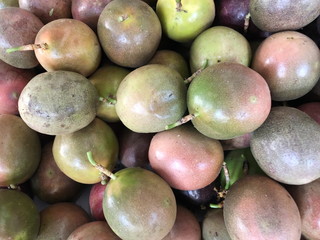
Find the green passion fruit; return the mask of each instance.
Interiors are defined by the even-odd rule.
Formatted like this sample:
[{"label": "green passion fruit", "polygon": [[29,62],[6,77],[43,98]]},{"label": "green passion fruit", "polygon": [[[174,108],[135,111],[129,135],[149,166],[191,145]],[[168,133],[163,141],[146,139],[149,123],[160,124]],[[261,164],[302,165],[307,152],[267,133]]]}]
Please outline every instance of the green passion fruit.
[{"label": "green passion fruit", "polygon": [[56,135],[70,133],[78,130],[88,125],[96,116],[96,107],[98,100],[98,94],[96,89],[86,77],[78,73],[67,71],[54,71],[41,73],[32,78],[21,92],[18,102],[18,108],[20,116],[28,126],[38,132],[49,135]]},{"label": "green passion fruit", "polygon": [[115,106],[117,114],[124,125],[131,130],[137,132],[145,133],[165,130],[165,126],[180,119],[186,111],[186,96],[187,88],[181,75],[176,71],[168,66],[157,64],[150,64],[138,68],[129,73],[121,82],[116,95],[117,101]]},{"label": "green passion fruit", "polygon": [[251,62],[252,52],[250,45],[248,41],[242,34],[231,28],[224,26],[215,26],[206,30],[196,37],[192,44],[190,48],[190,64],[191,72],[195,72],[202,67],[207,64],[208,66],[219,63],[224,62],[233,62],[242,64],[246,66],[249,66]]},{"label": "green passion fruit", "polygon": [[190,42],[199,34],[206,29],[212,24],[215,17],[215,5],[214,1],[210,0],[199,0],[195,1],[181,0],[158,0],[156,6],[156,12],[161,22],[162,28],[165,34],[171,39],[175,41],[184,43],[186,42]]},{"label": "green passion fruit", "polygon": [[28,180],[35,172],[39,164],[41,155],[41,146],[38,134],[27,126],[21,118],[15,115],[7,114],[0,114],[0,153],[1,151],[0,160],[0,186],[18,185]]},{"label": "green passion fruit", "polygon": [[[187,102],[188,110],[191,115],[193,125],[203,134],[209,137],[221,140],[230,139],[251,132],[260,127],[267,117],[271,108],[271,97],[269,88],[266,82],[262,76],[250,68],[238,63],[230,63],[224,62],[207,67],[197,75],[192,81],[187,92]],[[167,126],[169,129],[171,126]]]},{"label": "green passion fruit", "polygon": [[99,171],[91,166],[87,159],[86,152],[91,151],[98,164],[101,165],[110,171],[112,171],[118,157],[119,146],[116,136],[110,126],[102,120],[95,118],[89,125],[78,131],[68,134],[59,135],[55,137],[52,150],[54,158],[58,166],[63,173],[75,181],[86,184],[93,184],[101,181],[101,176]]},{"label": "green passion fruit", "polygon": [[30,197],[29,197],[24,193],[18,190],[0,189],[0,233],[1,239],[28,240],[32,240],[36,239],[39,231],[40,225],[40,215],[35,204]]},{"label": "green passion fruit", "polygon": [[112,103],[112,100],[115,99],[116,93],[120,83],[124,78],[130,71],[126,68],[114,65],[106,64],[96,70],[89,78],[90,82],[95,86],[98,92],[100,100],[97,107],[97,116],[107,122],[116,122],[120,121],[115,109],[115,104]]},{"label": "green passion fruit", "polygon": [[110,179],[105,190],[103,200],[103,212],[108,223],[111,228],[121,239],[128,240],[151,240],[161,240],[170,232],[176,220],[177,208],[176,200],[172,190],[168,184],[158,175],[148,170],[140,168],[125,168],[115,173],[115,179]]}]

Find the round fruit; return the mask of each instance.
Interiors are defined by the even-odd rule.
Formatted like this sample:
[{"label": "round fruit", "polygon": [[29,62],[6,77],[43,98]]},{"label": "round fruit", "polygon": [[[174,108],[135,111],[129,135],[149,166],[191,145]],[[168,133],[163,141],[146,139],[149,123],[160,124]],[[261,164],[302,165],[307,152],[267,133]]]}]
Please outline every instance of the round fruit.
[{"label": "round fruit", "polygon": [[139,67],[147,63],[151,58],[157,49],[162,35],[161,24],[154,10],[146,3],[140,0],[114,0],[108,3],[100,15],[97,27],[98,36],[101,44],[108,58],[116,64],[121,66],[134,68]]},{"label": "round fruit", "polygon": [[250,144],[252,153],[258,164],[264,172],[272,178],[280,182],[290,184],[295,184],[299,185],[308,183],[320,177],[320,125],[305,113],[295,108],[291,107],[277,106],[279,107],[273,107],[266,121],[253,134]]},{"label": "round fruit", "polygon": [[264,77],[268,84],[271,92],[272,100],[279,101],[284,101],[296,99],[308,93],[316,84],[320,77],[320,52],[318,47],[312,39],[301,33],[293,31],[282,31],[284,32],[274,33],[263,41],[255,52],[252,62],[252,68]]},{"label": "round fruit", "polygon": [[0,45],[0,59],[8,64],[18,68],[30,69],[36,67],[39,63],[33,51],[20,51],[8,53],[7,49],[14,47],[21,46],[26,44],[33,43],[39,30],[44,26],[41,20],[32,13],[24,9],[17,7],[10,7],[6,8],[0,9],[0,34],[1,38]]},{"label": "round fruit", "polygon": [[301,223],[300,214],[297,206],[293,199],[283,186],[275,181],[265,176],[252,175],[252,176],[247,175],[232,185],[225,198],[223,212],[225,224],[231,239],[247,240],[266,239],[283,239],[300,240],[301,234]]},{"label": "round fruit", "polygon": [[251,18],[255,25],[260,29],[264,31],[277,32],[287,30],[296,30],[305,26],[309,24],[319,16],[320,12],[320,1],[316,0],[306,0],[286,1],[276,0],[278,1],[262,0],[251,0],[249,6]]},{"label": "round fruit", "polygon": [[150,64],[138,68],[128,74],[121,82],[116,95],[117,101],[115,106],[117,114],[124,125],[132,131],[144,133],[161,131],[165,130],[165,126],[178,120],[185,113],[186,107],[186,93],[187,89],[181,76],[178,72],[167,66],[156,64]]},{"label": "round fruit", "polygon": [[111,179],[106,186],[103,202],[103,209],[106,220],[111,228],[121,239],[128,240],[133,240],[137,239],[144,240],[161,240],[169,233],[173,226],[176,218],[177,208],[175,197],[169,185],[160,177],[151,171],[140,168],[125,168],[115,173],[115,179]]},{"label": "round fruit", "polygon": [[69,236],[67,240],[116,240],[121,240],[111,229],[107,223],[106,221],[93,221],[84,224],[75,229]]},{"label": "round fruit", "polygon": [[81,207],[73,203],[61,202],[50,205],[43,209],[40,213],[40,228],[39,233],[36,239],[38,240],[59,239],[67,239],[70,234],[76,229],[80,226],[90,221],[90,218],[86,211]]},{"label": "round fruit", "polygon": [[39,165],[41,154],[41,147],[38,134],[27,126],[20,117],[8,114],[0,114],[0,153],[1,151],[0,160],[0,186],[16,185],[27,181],[34,173]]},{"label": "round fruit", "polygon": [[70,133],[78,130],[88,125],[96,116],[96,107],[98,99],[97,89],[82,75],[78,73],[66,71],[54,71],[41,73],[31,79],[21,93],[18,103],[19,114],[28,126],[37,131],[49,135],[56,135]]},{"label": "round fruit", "polygon": [[20,191],[16,190],[0,189],[0,233],[1,239],[20,239],[29,240],[36,239],[37,235],[39,231],[40,223],[40,216],[37,207],[33,201],[24,193]]},{"label": "round fruit", "polygon": [[320,233],[320,207],[319,203],[320,199],[320,177],[314,181],[307,184],[299,185],[287,185],[286,188],[292,196],[295,201],[296,202],[300,212],[302,224],[302,234],[308,239],[316,240],[319,239]]},{"label": "round fruit", "polygon": [[209,209],[204,217],[202,227],[202,234],[203,240],[231,240],[225,225],[223,215],[223,209]]},{"label": "round fruit", "polygon": [[266,82],[262,76],[250,68],[238,63],[229,63],[225,62],[210,66],[205,69],[193,79],[188,89],[187,96],[187,102],[189,113],[194,115],[192,122],[196,128],[203,134],[209,137],[221,140],[229,139],[251,132],[260,127],[267,117],[270,111],[271,105],[271,100],[270,91]]},{"label": "round fruit", "polygon": [[189,42],[193,40],[196,36],[206,29],[212,24],[215,17],[215,5],[214,1],[210,0],[199,0],[195,1],[185,0],[158,0],[156,7],[156,12],[161,22],[162,28],[165,34],[171,39],[178,42]]},{"label": "round fruit", "polygon": [[30,181],[32,192],[41,200],[45,202],[50,204],[60,202],[70,201],[75,200],[78,195],[82,189],[82,185],[66,176],[59,168],[56,163],[53,157],[52,148],[53,142],[51,141],[42,146],[41,158],[40,163],[36,171],[31,178]]},{"label": "round fruit", "polygon": [[208,185],[216,179],[220,172],[222,166],[224,155],[222,147],[219,141],[205,136],[199,132],[191,125],[182,125],[167,131],[163,131],[158,133],[152,138],[149,149],[149,159],[152,169],[162,177],[173,188],[181,190],[193,190],[202,188]]},{"label": "round fruit", "polygon": [[[89,78],[90,82],[95,86],[98,92],[100,99],[97,108],[97,117],[98,117],[108,122],[115,122],[120,121],[115,109],[115,105],[112,102],[116,97],[116,93],[120,83],[124,78],[130,71],[127,69],[122,67],[110,65],[103,65],[94,72]],[[111,102],[110,101],[111,98]]]},{"label": "round fruit", "polygon": [[33,13],[45,24],[51,21],[62,18],[71,18],[71,0],[49,0],[51,1],[43,0],[19,0],[19,7],[23,9],[25,9]]},{"label": "round fruit", "polygon": [[92,74],[99,66],[101,58],[101,47],[98,38],[91,28],[81,21],[73,19],[67,19],[63,18],[52,21],[48,23],[39,30],[34,43],[42,46],[34,50],[37,58],[42,67],[47,71],[55,71],[60,70],[71,71],[79,73],[86,77]]},{"label": "round fruit", "polygon": [[242,64],[246,66],[249,66],[251,62],[251,48],[249,43],[247,39],[241,34],[235,30],[231,28],[223,26],[215,26],[206,30],[196,37],[191,46],[190,51],[190,64],[191,72],[195,72],[205,66],[210,66],[218,63],[225,62],[232,62]]},{"label": "round fruit", "polygon": [[18,101],[20,94],[23,89],[27,84],[37,73],[31,69],[22,69],[14,67],[0,60],[0,114],[13,114],[18,115]]},{"label": "round fruit", "polygon": [[59,135],[55,137],[52,150],[54,158],[58,166],[63,173],[75,181],[86,184],[94,184],[101,181],[101,177],[100,172],[91,165],[87,158],[87,152],[91,151],[97,163],[108,169],[110,171],[112,171],[116,163],[118,155],[118,141],[113,131],[109,125],[103,121],[97,118],[95,118],[89,125],[75,132],[68,134]]}]

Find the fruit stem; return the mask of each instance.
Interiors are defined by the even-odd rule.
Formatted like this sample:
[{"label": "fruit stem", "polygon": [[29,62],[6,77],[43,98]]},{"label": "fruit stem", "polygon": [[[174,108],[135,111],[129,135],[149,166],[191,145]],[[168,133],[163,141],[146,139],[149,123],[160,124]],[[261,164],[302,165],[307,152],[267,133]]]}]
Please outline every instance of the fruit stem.
[{"label": "fruit stem", "polygon": [[188,84],[198,75],[208,66],[208,61],[209,61],[207,58],[206,60],[202,67],[195,72],[189,77],[184,80],[184,83],[187,84]]},{"label": "fruit stem", "polygon": [[107,103],[111,105],[115,105],[117,101],[117,100],[112,97],[113,96],[108,96],[104,97],[99,97],[99,101],[104,102],[102,103]]},{"label": "fruit stem", "polygon": [[223,208],[223,202],[222,202],[215,204],[212,203],[208,206],[211,208],[216,208],[214,209]]},{"label": "fruit stem", "polygon": [[192,120],[196,117],[199,116],[199,113],[192,113],[194,114],[190,114],[185,116],[176,122],[171,124],[169,124],[165,126],[165,130],[169,130],[176,127],[188,122],[188,121]]},{"label": "fruit stem", "polygon": [[247,33],[249,26],[251,15],[249,12],[245,17],[244,22],[244,32]]},{"label": "fruit stem", "polygon": [[230,188],[230,177],[226,162],[223,162],[222,166],[224,173],[226,182],[225,185],[224,189],[227,190]]},{"label": "fruit stem", "polygon": [[40,44],[30,44],[17,47],[10,48],[6,49],[6,52],[9,53],[19,51],[33,51],[37,49],[48,49],[48,44],[46,43],[42,43]]},{"label": "fruit stem", "polygon": [[183,9],[182,10],[182,5],[181,0],[176,0],[176,10],[179,12],[183,12],[187,13],[187,11]]},{"label": "fruit stem", "polygon": [[101,165],[95,162],[93,158],[92,152],[90,151],[88,152],[87,153],[87,157],[90,163],[97,169],[102,173],[114,180],[116,179],[116,176],[110,171]]}]

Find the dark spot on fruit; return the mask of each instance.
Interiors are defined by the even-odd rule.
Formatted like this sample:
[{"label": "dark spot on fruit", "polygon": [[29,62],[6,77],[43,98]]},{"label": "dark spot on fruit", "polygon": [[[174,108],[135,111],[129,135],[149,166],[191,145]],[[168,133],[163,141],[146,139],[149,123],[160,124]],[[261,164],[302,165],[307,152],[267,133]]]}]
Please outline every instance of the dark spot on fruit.
[{"label": "dark spot on fruit", "polygon": [[215,232],[215,236],[218,237],[219,236],[218,232]]},{"label": "dark spot on fruit", "polygon": [[65,127],[65,124],[63,124],[59,125],[63,128]]}]

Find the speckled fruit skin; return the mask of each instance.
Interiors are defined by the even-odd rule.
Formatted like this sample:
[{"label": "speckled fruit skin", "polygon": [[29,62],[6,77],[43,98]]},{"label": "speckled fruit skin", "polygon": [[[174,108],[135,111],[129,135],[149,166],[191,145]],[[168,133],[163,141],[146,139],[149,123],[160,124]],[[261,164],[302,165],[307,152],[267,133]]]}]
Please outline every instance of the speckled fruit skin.
[{"label": "speckled fruit skin", "polygon": [[251,67],[265,78],[271,91],[272,100],[277,101],[284,101],[293,100],[301,97],[308,93],[316,84],[320,77],[320,52],[318,47],[314,41],[304,34],[294,31],[282,31],[284,32],[274,33],[263,41],[256,50],[253,58]]},{"label": "speckled fruit skin", "polygon": [[101,13],[98,21],[97,30],[98,35],[102,48],[109,59],[117,65],[126,67],[135,68],[139,67],[147,63],[151,58],[159,46],[162,34],[161,24],[154,10],[146,3],[140,0],[114,0],[107,4],[107,5]]},{"label": "speckled fruit skin", "polygon": [[215,180],[219,174],[223,163],[224,155],[222,147],[219,141],[205,136],[198,131],[191,125],[183,125],[167,131],[157,133],[152,139],[149,148],[149,159],[152,169],[168,182],[171,187],[181,190],[194,190],[203,188]]},{"label": "speckled fruit skin", "polygon": [[297,185],[287,185],[286,188],[292,196],[295,201],[296,202],[300,212],[302,224],[302,233],[307,239],[318,240],[320,239],[320,178],[312,182],[307,184]]},{"label": "speckled fruit skin", "polygon": [[39,231],[40,223],[40,215],[34,202],[24,193],[18,190],[0,189],[0,233],[1,239],[17,239],[29,240],[36,239],[37,235]]},{"label": "speckled fruit skin", "polygon": [[247,175],[232,185],[227,194],[224,203],[223,214],[226,227],[231,239],[245,240],[268,239],[278,240],[283,239],[300,240],[301,234],[301,223],[300,214],[296,203],[286,189],[277,182],[265,176],[252,175],[252,176]]},{"label": "speckled fruit skin", "polygon": [[301,28],[305,26],[315,20],[320,13],[320,2],[317,0],[302,0],[290,1],[276,0],[272,1],[268,0],[250,0],[249,10],[253,23],[260,29],[264,31],[277,32],[287,30],[296,30]]},{"label": "speckled fruit skin", "polygon": [[272,108],[268,117],[261,127],[254,132],[250,144],[250,148],[254,157],[261,168],[267,175],[276,180],[283,183],[297,185],[309,183],[320,177],[320,125],[308,115],[300,110],[292,107],[279,106]]},{"label": "speckled fruit skin", "polygon": [[193,79],[188,89],[187,96],[187,104],[189,113],[197,115],[192,121],[193,125],[203,134],[214,139],[224,140],[233,138],[251,132],[260,127],[267,117],[270,111],[271,105],[271,99],[269,87],[262,76],[250,68],[238,63],[229,63],[225,62],[210,66],[205,69]]},{"label": "speckled fruit skin", "polygon": [[24,9],[16,7],[10,7],[6,8],[0,9],[0,33],[1,37],[0,46],[0,59],[5,62],[13,66],[18,68],[29,69],[36,67],[39,63],[33,51],[20,51],[8,53],[6,51],[7,49],[24,45],[34,43],[36,36],[38,32],[44,25],[39,18],[32,13]]},{"label": "speckled fruit skin", "polygon": [[111,179],[107,185],[103,201],[103,212],[108,223],[111,228],[121,239],[132,240],[138,239],[143,240],[161,240],[167,235],[173,226],[176,218],[177,208],[175,197],[171,188],[161,177],[151,171],[140,168],[126,168],[115,173],[116,179]]},{"label": "speckled fruit skin", "polygon": [[25,121],[28,126],[38,132],[49,135],[67,134],[78,130],[88,125],[96,116],[96,107],[98,100],[98,94],[96,88],[82,75],[78,73],[67,71],[54,71],[41,73],[31,79],[22,91],[18,103],[18,108],[21,118]]},{"label": "speckled fruit skin", "polygon": [[21,118],[15,115],[7,114],[0,114],[0,153],[1,151],[0,160],[0,186],[18,185],[28,180],[35,172],[39,164],[41,155],[41,146],[39,137],[37,133],[26,125]]}]

